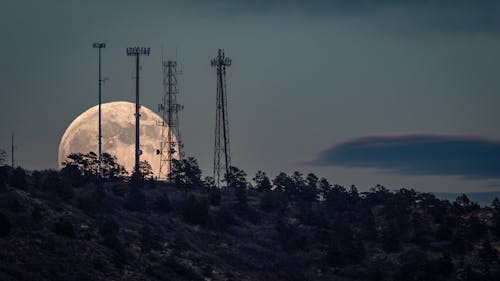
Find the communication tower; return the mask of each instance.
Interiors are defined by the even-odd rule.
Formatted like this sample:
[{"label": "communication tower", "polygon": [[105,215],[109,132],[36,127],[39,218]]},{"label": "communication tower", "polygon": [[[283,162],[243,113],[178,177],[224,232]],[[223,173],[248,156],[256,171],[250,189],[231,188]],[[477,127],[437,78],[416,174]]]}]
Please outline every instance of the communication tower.
[{"label": "communication tower", "polygon": [[181,138],[179,123],[178,112],[183,109],[182,105],[177,103],[178,85],[177,75],[181,74],[177,69],[177,60],[168,60],[166,61],[162,61],[163,79],[163,92],[162,103],[158,105],[158,109],[162,116],[162,120],[157,123],[162,129],[160,144],[160,148],[157,150],[157,154],[160,155],[160,163],[158,175],[159,179],[168,180],[170,179],[169,175],[172,170],[173,160],[178,158],[181,159],[184,157],[183,146]]},{"label": "communication tower", "polygon": [[140,68],[139,70],[140,63],[139,59],[141,55],[145,55],[149,56],[150,52],[150,47],[131,47],[126,49],[127,56],[136,56],[136,95],[135,114],[136,128],[135,136],[136,134],[135,143],[135,161],[134,172],[139,174],[140,160],[140,155],[143,153],[140,149],[140,133],[139,129],[140,123],[140,114],[139,91],[139,78]]},{"label": "communication tower", "polygon": [[211,66],[216,68],[217,72],[217,84],[216,107],[215,141],[214,156],[214,169],[213,173],[216,186],[220,188],[220,182],[224,179],[224,175],[220,176],[223,168],[226,176],[229,174],[229,170],[231,158],[230,153],[229,131],[229,127],[227,106],[226,73],[226,67],[231,66],[231,59],[226,57],[223,49],[219,49],[217,57],[213,58],[211,61]]},{"label": "communication tower", "polygon": [[99,56],[98,57],[98,173],[99,177],[102,177],[102,136],[101,115],[101,92],[102,94],[101,88],[103,80],[102,81],[101,74],[101,49],[105,48],[106,44],[101,42],[97,42],[93,44],[93,48],[97,48]]}]

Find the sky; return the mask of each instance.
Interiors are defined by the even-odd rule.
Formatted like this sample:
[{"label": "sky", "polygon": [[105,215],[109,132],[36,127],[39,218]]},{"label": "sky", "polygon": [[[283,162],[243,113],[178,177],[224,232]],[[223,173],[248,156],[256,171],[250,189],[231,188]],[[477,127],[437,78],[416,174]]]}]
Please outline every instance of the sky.
[{"label": "sky", "polygon": [[0,112],[0,148],[10,152],[10,132],[15,130],[17,163],[28,169],[57,168],[57,149],[64,131],[77,116],[97,103],[97,50],[92,48],[92,42],[103,41],[108,45],[103,52],[103,76],[110,79],[103,85],[103,101],[134,101],[134,61],[124,52],[128,46],[151,46],[151,56],[142,58],[141,87],[141,104],[155,110],[162,97],[161,59],[178,57],[183,73],[179,78],[180,101],[185,107],[179,117],[186,154],[197,158],[206,176],[212,173],[215,114],[216,72],[210,65],[210,59],[216,56],[218,48],[223,48],[234,64],[228,69],[227,78],[232,164],[246,171],[251,179],[258,169],[266,171],[272,178],[281,171],[289,173],[297,170],[326,177],[332,182],[345,185],[355,184],[363,191],[379,183],[391,188],[413,188],[420,191],[451,192],[500,191],[499,159],[500,121],[500,1],[437,0],[433,1],[401,0],[370,1],[366,0],[255,0],[180,1],[80,0],[6,0],[0,12],[0,34],[4,48],[1,54],[0,85],[2,108]]}]

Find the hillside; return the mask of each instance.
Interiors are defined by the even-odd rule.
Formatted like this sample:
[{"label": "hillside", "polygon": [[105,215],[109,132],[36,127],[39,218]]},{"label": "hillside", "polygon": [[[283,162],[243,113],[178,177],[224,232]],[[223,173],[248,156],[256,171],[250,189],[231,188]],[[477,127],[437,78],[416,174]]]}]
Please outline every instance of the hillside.
[{"label": "hillside", "polygon": [[358,193],[356,189],[317,183],[317,189],[312,190],[309,181],[300,182],[298,175],[287,178],[291,181],[282,186],[275,179],[273,189],[240,187],[216,189],[202,181],[197,185],[181,184],[169,185],[151,180],[132,185],[122,178],[102,182],[53,171],[26,173],[20,169],[12,170],[3,166],[0,175],[0,280],[49,280],[53,281],[88,280],[500,280],[500,270],[497,250],[500,246],[500,209],[482,208],[462,197],[453,203],[439,200],[432,195],[406,190],[391,192],[379,185],[367,193]]}]

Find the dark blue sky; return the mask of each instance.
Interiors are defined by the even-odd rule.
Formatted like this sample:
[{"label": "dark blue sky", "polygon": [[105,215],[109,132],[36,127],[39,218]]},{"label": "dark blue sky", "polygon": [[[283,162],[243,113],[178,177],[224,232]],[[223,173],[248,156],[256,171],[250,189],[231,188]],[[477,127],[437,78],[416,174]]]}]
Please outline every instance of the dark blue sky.
[{"label": "dark blue sky", "polygon": [[413,187],[420,190],[453,191],[483,191],[500,188],[494,181],[466,175],[430,172],[408,173],[382,167],[375,163],[359,168],[349,164],[325,166],[296,164],[310,161],[330,147],[371,135],[423,132],[436,135],[472,135],[481,138],[500,138],[499,114],[500,96],[500,18],[499,1],[410,1],[326,0],[304,1],[293,0],[261,1],[170,1],[150,0],[140,1],[20,0],[4,3],[0,15],[0,34],[4,48],[1,55],[0,88],[2,100],[0,148],[9,149],[10,130],[15,130],[18,137],[17,162],[30,169],[57,167],[57,147],[64,130],[76,116],[97,103],[96,51],[90,47],[95,40],[107,42],[103,62],[105,76],[110,78],[103,89],[104,101],[133,100],[133,61],[124,54],[127,46],[144,45],[152,47],[152,56],[143,60],[142,104],[154,110],[161,97],[161,81],[160,62],[162,45],[166,56],[174,57],[176,47],[185,73],[180,79],[181,101],[186,107],[180,118],[187,154],[198,158],[204,171],[211,174],[215,96],[215,73],[208,63],[219,48],[223,47],[234,62],[228,73],[229,111],[234,164],[253,174],[259,168],[273,175],[280,171],[317,172],[341,184],[354,184],[367,188],[378,183],[393,187]]}]

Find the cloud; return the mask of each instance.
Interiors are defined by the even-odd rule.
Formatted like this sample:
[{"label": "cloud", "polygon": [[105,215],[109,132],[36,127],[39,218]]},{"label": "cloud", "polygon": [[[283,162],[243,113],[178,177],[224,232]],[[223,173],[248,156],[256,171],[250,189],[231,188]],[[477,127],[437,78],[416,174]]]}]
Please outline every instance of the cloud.
[{"label": "cloud", "polygon": [[403,174],[450,175],[459,175],[467,178],[500,179],[500,140],[496,140],[478,137],[428,134],[407,134],[405,135],[386,135],[362,137],[338,144],[320,153],[318,158],[312,162],[312,164],[328,166],[367,167],[384,169]]},{"label": "cloud", "polygon": [[500,0],[483,0],[479,1],[463,0],[435,0],[431,1],[413,0],[295,0],[255,0],[251,1],[241,0],[224,0],[212,1],[190,0],[197,5],[203,5],[219,12],[243,12],[252,13],[294,11],[298,11],[307,17],[324,18],[344,16],[351,16],[358,18],[360,13],[373,13],[378,14],[382,21],[395,23],[408,22],[416,26],[432,29],[446,29],[476,31],[495,31],[500,29]]}]

